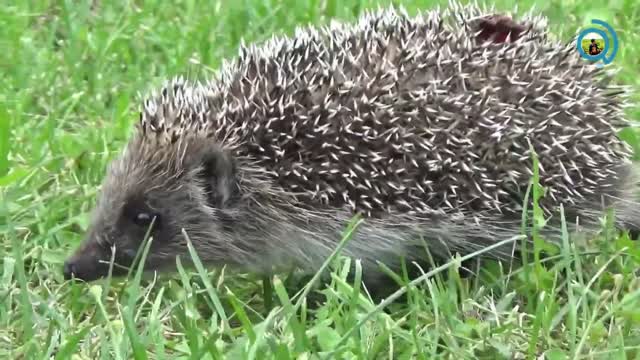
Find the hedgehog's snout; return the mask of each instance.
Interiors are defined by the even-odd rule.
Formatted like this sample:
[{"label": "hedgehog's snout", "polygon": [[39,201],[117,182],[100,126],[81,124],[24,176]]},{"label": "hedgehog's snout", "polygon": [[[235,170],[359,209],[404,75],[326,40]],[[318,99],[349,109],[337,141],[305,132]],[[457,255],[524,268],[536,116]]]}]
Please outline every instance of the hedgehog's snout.
[{"label": "hedgehog's snout", "polygon": [[85,281],[91,281],[101,277],[97,270],[94,262],[98,262],[98,259],[88,258],[78,258],[74,256],[64,262],[63,269],[63,275],[65,280],[69,280],[73,278],[79,279]]},{"label": "hedgehog's snout", "polygon": [[68,260],[64,262],[63,269],[63,275],[66,281],[72,278],[74,273],[76,273],[75,267],[74,263]]},{"label": "hedgehog's snout", "polygon": [[75,253],[64,262],[63,269],[63,275],[66,281],[67,280],[74,278],[85,281],[92,281],[98,279],[107,275],[109,270],[108,259],[98,244],[94,242],[86,241]]},{"label": "hedgehog's snout", "polygon": [[83,266],[81,266],[79,262],[71,260],[64,261],[63,273],[65,280],[69,280],[73,278],[89,281],[86,278],[86,273]]}]

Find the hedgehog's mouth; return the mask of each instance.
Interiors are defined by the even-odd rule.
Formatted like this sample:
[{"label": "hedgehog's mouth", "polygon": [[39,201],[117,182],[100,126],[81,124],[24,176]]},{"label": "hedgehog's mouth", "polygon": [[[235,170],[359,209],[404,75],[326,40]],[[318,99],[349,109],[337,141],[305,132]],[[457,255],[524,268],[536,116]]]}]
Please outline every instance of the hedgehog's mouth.
[{"label": "hedgehog's mouth", "polygon": [[133,259],[126,254],[116,251],[112,268],[110,262],[111,262],[112,254],[110,250],[93,241],[86,241],[73,255],[64,262],[63,273],[65,280],[69,280],[73,278],[87,282],[96,280],[108,276],[110,272],[111,275],[116,277],[124,275],[128,272],[128,268],[131,264]]},{"label": "hedgehog's mouth", "polygon": [[[82,280],[86,282],[97,280],[108,276],[109,272],[109,264],[107,263],[99,262],[98,266],[89,267],[81,265],[77,262],[67,260],[64,264],[63,273],[65,280],[75,279]],[[127,274],[127,269],[115,263],[110,275],[118,277]]]}]

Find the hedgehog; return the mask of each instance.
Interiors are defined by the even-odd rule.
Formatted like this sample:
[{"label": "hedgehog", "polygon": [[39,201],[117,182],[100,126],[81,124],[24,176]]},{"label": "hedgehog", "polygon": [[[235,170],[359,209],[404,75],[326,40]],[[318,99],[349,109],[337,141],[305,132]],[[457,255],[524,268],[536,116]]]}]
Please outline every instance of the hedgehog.
[{"label": "hedgehog", "polygon": [[[563,43],[548,37],[546,17],[529,13],[520,19],[453,2],[447,7],[410,14],[400,6],[365,11],[355,22],[333,21],[321,26],[309,25],[255,44],[242,45],[235,59],[224,60],[218,72],[207,80],[191,80],[176,76],[145,97],[131,138],[107,170],[85,239],[64,264],[64,277],[91,281],[111,274],[122,275],[133,262],[147,233],[151,239],[144,267],[148,271],[171,271],[178,257],[189,262],[189,241],[205,265],[265,274],[290,268],[314,273],[337,247],[350,220],[357,216],[363,219],[340,254],[359,260],[369,281],[379,280],[379,262],[396,269],[404,260],[421,261],[428,255],[439,258],[470,254],[522,233],[523,212],[531,211],[528,194],[537,163],[538,183],[546,190],[538,205],[548,220],[543,235],[552,242],[562,234],[558,212],[562,205],[572,231],[597,231],[604,212],[612,209],[618,228],[636,232],[639,221],[635,191],[636,179],[631,148],[617,133],[631,123],[624,115],[628,90],[611,82],[611,76],[579,57],[574,41]],[[497,260],[514,259],[522,242],[513,242],[482,255]]]}]

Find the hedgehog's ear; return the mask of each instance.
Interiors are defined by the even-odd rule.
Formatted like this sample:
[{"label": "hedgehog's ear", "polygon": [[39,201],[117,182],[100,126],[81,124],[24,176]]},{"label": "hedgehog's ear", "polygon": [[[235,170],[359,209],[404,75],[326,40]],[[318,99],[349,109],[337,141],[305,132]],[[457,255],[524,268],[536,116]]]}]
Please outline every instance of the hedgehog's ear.
[{"label": "hedgehog's ear", "polygon": [[235,177],[236,173],[235,163],[231,155],[224,151],[217,149],[205,155],[202,160],[202,169],[200,175],[205,185],[210,205],[217,208],[223,208],[226,204],[237,192],[237,186]]}]

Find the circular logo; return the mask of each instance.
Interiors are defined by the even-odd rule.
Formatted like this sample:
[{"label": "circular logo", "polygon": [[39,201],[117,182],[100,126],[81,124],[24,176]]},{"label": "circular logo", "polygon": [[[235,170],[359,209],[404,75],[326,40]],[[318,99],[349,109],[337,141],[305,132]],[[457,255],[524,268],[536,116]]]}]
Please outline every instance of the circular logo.
[{"label": "circular logo", "polygon": [[596,62],[602,62],[595,65],[601,67],[612,62],[618,50],[618,41],[617,34],[609,24],[601,20],[593,19],[591,23],[605,28],[606,32],[600,28],[592,27],[587,28],[581,31],[577,39],[577,48],[582,58]]}]

